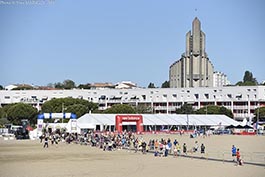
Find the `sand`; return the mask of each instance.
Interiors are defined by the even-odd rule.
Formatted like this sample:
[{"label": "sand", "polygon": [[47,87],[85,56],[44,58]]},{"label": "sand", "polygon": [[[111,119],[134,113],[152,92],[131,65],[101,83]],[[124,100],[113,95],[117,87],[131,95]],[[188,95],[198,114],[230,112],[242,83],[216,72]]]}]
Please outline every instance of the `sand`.
[{"label": "sand", "polygon": [[[11,140],[5,141],[0,138],[0,177],[84,177],[86,176],[101,177],[168,177],[173,176],[190,177],[194,176],[199,177],[238,177],[261,177],[265,176],[265,166],[261,166],[245,164],[244,166],[237,166],[233,163],[223,162],[222,159],[228,160],[232,160],[230,151],[233,144],[240,148],[244,161],[253,162],[265,165],[265,136],[234,136],[230,135],[218,136],[213,136],[205,138],[200,138],[192,139],[188,136],[170,135],[162,134],[164,135],[145,135],[142,137],[146,140],[152,138],[157,139],[170,137],[172,140],[177,139],[182,145],[185,141],[190,149],[194,144],[195,140],[206,145],[206,150],[205,159],[199,159],[182,157],[174,158],[172,156],[164,157],[155,157],[150,152],[144,155],[139,152],[135,153],[127,150],[107,151],[103,151],[97,148],[88,146],[82,146],[78,144],[70,144],[60,143],[57,148],[54,144],[47,149],[42,148],[43,144],[36,140]],[[212,158],[221,159],[221,161],[206,160],[207,157]],[[192,155],[200,157],[201,153],[193,154]]]}]

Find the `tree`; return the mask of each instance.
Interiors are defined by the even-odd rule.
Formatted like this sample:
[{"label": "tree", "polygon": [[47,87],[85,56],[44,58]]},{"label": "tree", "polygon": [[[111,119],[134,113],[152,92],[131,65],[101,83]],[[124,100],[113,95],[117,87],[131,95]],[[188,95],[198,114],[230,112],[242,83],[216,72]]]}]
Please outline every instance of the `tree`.
[{"label": "tree", "polygon": [[76,114],[77,117],[80,117],[87,113],[88,113],[88,109],[85,105],[81,104],[76,104],[68,106],[66,111],[72,113]]},{"label": "tree", "polygon": [[109,114],[132,114],[136,113],[135,109],[131,106],[126,104],[115,104],[117,105],[113,105],[110,109],[109,107],[108,109],[104,111],[104,113]]},{"label": "tree", "polygon": [[58,82],[54,84],[54,88],[61,89],[63,89],[63,84],[59,82]]},{"label": "tree", "polygon": [[85,84],[81,84],[77,87],[80,89],[90,89],[91,88],[91,84],[89,83]]},{"label": "tree", "polygon": [[138,104],[135,108],[135,112],[139,114],[151,114],[153,112],[151,107],[144,104]]},{"label": "tree", "polygon": [[9,124],[10,123],[8,119],[7,118],[7,114],[3,108],[0,108],[0,127],[4,127],[5,124]]},{"label": "tree", "polygon": [[176,113],[179,114],[193,114],[195,112],[191,104],[184,103],[181,107],[182,108],[176,109]]},{"label": "tree", "polygon": [[3,108],[0,107],[0,118],[6,118],[7,116],[7,115]]},{"label": "tree", "polygon": [[72,89],[76,87],[75,84],[75,82],[69,79],[65,80],[64,79],[63,83],[58,82],[54,84],[54,88],[61,89]]},{"label": "tree", "polygon": [[71,89],[75,88],[75,82],[71,80],[67,79],[69,80],[65,80],[63,83],[63,88],[66,89]]},{"label": "tree", "polygon": [[3,126],[10,123],[10,121],[6,118],[0,118],[0,128],[3,127],[5,127]]},{"label": "tree", "polygon": [[244,86],[249,86],[258,85],[258,83],[256,79],[257,78],[254,78],[252,73],[249,71],[245,71],[244,78],[243,76],[243,81],[236,82],[238,83],[235,85]]},{"label": "tree", "polygon": [[257,122],[257,118],[259,118],[259,123],[260,121],[264,122],[265,120],[265,107],[259,107],[261,108],[256,108],[254,112],[255,117],[252,119],[253,123]]},{"label": "tree", "polygon": [[12,89],[13,90],[33,90],[34,89],[33,86],[28,85],[24,84],[25,85],[21,85],[17,87]]},{"label": "tree", "polygon": [[19,125],[21,124],[21,119],[28,119],[31,124],[35,124],[37,119],[36,120],[38,112],[36,108],[35,108],[30,105],[23,103],[19,103],[12,105],[7,111],[7,113],[8,119],[11,123]]},{"label": "tree", "polygon": [[49,83],[48,82],[47,87],[51,88],[55,88],[55,84],[51,83]]},{"label": "tree", "polygon": [[165,81],[161,86],[161,88],[169,88],[170,86],[170,82],[169,81]]},{"label": "tree", "polygon": [[3,90],[4,88],[1,84],[0,86],[0,90]]},{"label": "tree", "polygon": [[83,99],[71,98],[59,98],[55,99],[54,97],[54,99],[47,101],[42,105],[42,109],[41,112],[44,113],[56,113],[67,112],[74,113],[79,117],[90,111],[93,111],[98,109],[98,105],[95,103],[93,103]]},{"label": "tree", "polygon": [[156,88],[154,84],[155,83],[151,83],[151,81],[148,86],[148,88]]},{"label": "tree", "polygon": [[226,108],[222,106],[208,105],[210,106],[206,106],[197,110],[196,113],[197,114],[222,114],[228,116],[228,117],[233,118],[233,114],[231,110]]}]

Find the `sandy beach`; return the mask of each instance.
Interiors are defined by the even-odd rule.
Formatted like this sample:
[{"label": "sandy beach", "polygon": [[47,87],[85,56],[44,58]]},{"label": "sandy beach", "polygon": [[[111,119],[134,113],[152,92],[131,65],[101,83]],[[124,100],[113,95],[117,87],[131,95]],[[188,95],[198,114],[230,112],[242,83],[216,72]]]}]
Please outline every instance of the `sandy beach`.
[{"label": "sandy beach", "polygon": [[[232,160],[231,153],[231,147],[234,143],[240,149],[242,157],[246,162],[252,162],[265,165],[265,136],[235,136],[231,135],[213,136],[204,138],[200,137],[195,139],[191,138],[187,135],[182,136],[176,135],[161,134],[159,135],[138,135],[143,137],[145,141],[152,139],[169,138],[172,140],[177,139],[181,145],[185,142],[188,146],[188,149],[192,147],[195,141],[206,144],[206,153],[203,159],[191,158],[183,157],[173,158],[173,156],[163,157],[155,157],[151,152],[144,155],[140,152],[135,153],[127,150],[103,151],[99,148],[75,144],[70,144],[60,143],[57,147],[54,145],[50,145],[49,148],[44,149],[42,144],[37,140],[0,140],[0,177],[83,177],[87,176],[100,177],[153,177],[176,176],[189,177],[193,176],[200,177],[231,177],[263,177],[265,173],[265,166],[257,165],[244,164],[244,166],[236,166],[234,163],[222,161],[222,159],[226,160]],[[191,156],[200,157],[201,153],[191,154]],[[207,160],[207,158],[221,159],[221,161]]]}]

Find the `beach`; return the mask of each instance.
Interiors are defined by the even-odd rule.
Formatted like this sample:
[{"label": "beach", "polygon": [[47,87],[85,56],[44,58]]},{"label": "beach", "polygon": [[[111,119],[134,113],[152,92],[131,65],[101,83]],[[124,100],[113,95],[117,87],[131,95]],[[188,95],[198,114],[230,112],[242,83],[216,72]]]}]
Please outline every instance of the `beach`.
[{"label": "beach", "polygon": [[[153,153],[142,154],[141,152],[134,153],[134,151],[125,149],[113,151],[104,151],[97,147],[93,147],[77,144],[68,144],[60,142],[57,146],[49,144],[49,148],[43,148],[43,143],[40,143],[39,140],[0,140],[0,177],[83,177],[87,176],[104,177],[145,177],[178,176],[187,177],[192,176],[213,177],[233,177],[237,176],[242,177],[263,177],[265,173],[265,136],[245,136],[225,135],[205,137],[191,138],[187,135],[157,134],[152,134],[148,135],[137,135],[141,138],[148,142],[149,139],[166,139],[170,138],[173,142],[176,138],[181,145],[185,142],[190,150],[196,140],[199,144],[204,143],[206,147],[206,153],[203,155],[199,152],[187,155],[200,158],[174,157],[171,155],[167,157],[154,157]],[[232,144],[241,149],[241,155],[244,161],[254,163],[252,164],[245,164],[242,166],[238,166],[232,163],[231,150]],[[211,160],[212,158],[218,160]]]}]

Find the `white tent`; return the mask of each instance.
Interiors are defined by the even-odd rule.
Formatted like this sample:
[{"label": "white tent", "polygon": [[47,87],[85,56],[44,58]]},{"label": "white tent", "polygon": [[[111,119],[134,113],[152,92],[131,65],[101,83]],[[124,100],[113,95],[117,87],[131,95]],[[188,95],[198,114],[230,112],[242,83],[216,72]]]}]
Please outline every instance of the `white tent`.
[{"label": "white tent", "polygon": [[[236,126],[240,123],[224,115],[198,115],[192,114],[188,115],[184,114],[142,114],[143,118],[143,125],[146,126],[173,126],[171,125],[180,126],[188,126],[186,125],[193,126],[227,126],[232,125]],[[82,128],[83,129],[96,129],[97,127],[101,130],[105,129],[107,128],[109,130],[114,129],[115,125],[115,116],[118,114],[85,114],[77,120],[77,132],[80,133]],[[123,125],[135,125],[135,123],[133,122],[124,122]],[[67,126],[66,126],[69,131],[71,123],[70,121],[69,121]]]}]

